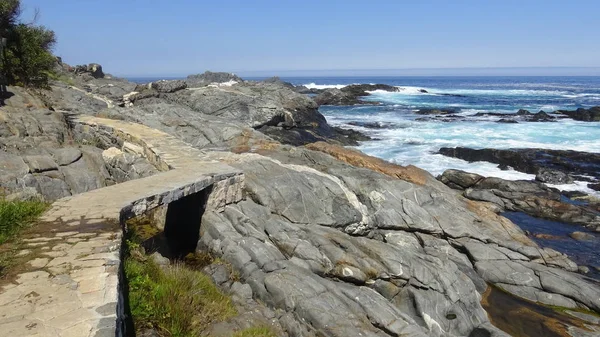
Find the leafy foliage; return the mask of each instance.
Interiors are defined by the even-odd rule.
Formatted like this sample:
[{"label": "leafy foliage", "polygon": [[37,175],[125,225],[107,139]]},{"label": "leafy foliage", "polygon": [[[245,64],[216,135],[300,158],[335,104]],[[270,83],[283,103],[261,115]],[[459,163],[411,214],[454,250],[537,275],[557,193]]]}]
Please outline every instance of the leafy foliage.
[{"label": "leafy foliage", "polygon": [[0,35],[7,38],[8,42],[6,48],[4,48],[2,57],[2,68],[5,74],[8,84],[43,87],[47,86],[49,74],[52,74],[56,59],[51,52],[56,40],[55,33],[47,28],[30,23],[24,23],[20,21],[21,8],[20,5],[20,0],[3,0],[0,4]]}]

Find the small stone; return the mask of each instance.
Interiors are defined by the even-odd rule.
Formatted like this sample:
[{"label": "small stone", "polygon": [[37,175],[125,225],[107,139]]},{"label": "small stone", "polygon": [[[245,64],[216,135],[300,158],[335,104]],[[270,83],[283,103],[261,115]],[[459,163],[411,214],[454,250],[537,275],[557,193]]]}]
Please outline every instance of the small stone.
[{"label": "small stone", "polygon": [[590,273],[588,272],[590,271],[589,267],[585,266],[579,266],[578,269],[579,273],[584,274]]},{"label": "small stone", "polygon": [[48,258],[37,258],[35,259],[30,261],[29,264],[34,268],[42,268],[46,266],[48,264],[49,260]]},{"label": "small stone", "polygon": [[154,262],[160,266],[166,266],[170,264],[170,260],[159,253],[158,252],[154,252],[154,253],[150,255],[150,257]]}]

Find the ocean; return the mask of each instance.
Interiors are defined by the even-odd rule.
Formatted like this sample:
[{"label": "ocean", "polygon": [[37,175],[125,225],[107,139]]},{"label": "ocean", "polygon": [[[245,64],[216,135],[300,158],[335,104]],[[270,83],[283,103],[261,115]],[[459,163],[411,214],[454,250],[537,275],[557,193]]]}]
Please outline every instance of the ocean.
[{"label": "ocean", "polygon": [[[533,175],[510,170],[501,170],[494,164],[483,162],[469,163],[465,161],[436,154],[440,148],[462,146],[476,148],[542,148],[600,152],[600,122],[582,122],[566,119],[555,122],[521,122],[517,124],[496,123],[501,117],[475,117],[478,112],[515,113],[522,108],[535,113],[541,110],[551,112],[560,109],[573,110],[582,107],[587,108],[600,105],[600,77],[356,77],[322,77],[318,78],[281,78],[296,85],[304,85],[310,88],[340,88],[348,84],[369,83],[389,84],[401,88],[400,92],[374,92],[365,99],[384,103],[376,106],[322,106],[319,111],[324,114],[330,124],[360,130],[377,140],[362,142],[358,149],[366,153],[402,165],[412,164],[437,175],[450,168],[513,180],[522,179],[534,179]],[[466,118],[450,122],[429,119],[421,120],[423,116],[413,113],[418,108],[450,108]],[[579,190],[598,195],[600,194],[586,187],[587,182],[575,182],[574,184],[554,186],[563,190]],[[385,128],[374,129],[355,126],[356,122],[377,122]]]},{"label": "ocean", "polygon": [[[356,129],[375,139],[361,143],[357,148],[366,153],[402,165],[412,164],[437,175],[450,168],[513,180],[524,179],[531,180],[535,176],[510,169],[501,171],[496,164],[484,162],[469,163],[459,159],[447,157],[436,153],[441,147],[464,146],[474,148],[540,148],[600,152],[600,122],[580,122],[565,118],[556,122],[521,122],[517,124],[496,123],[501,117],[486,116],[479,117],[473,116],[479,112],[515,113],[522,108],[535,113],[541,110],[551,112],[560,109],[573,110],[582,107],[587,108],[600,105],[600,76],[559,77],[477,76],[462,77],[441,76],[437,77],[281,77],[284,81],[313,88],[340,88],[350,84],[373,83],[398,86],[402,91],[393,93],[380,91],[374,92],[365,99],[383,103],[379,105],[345,106],[321,106],[320,111],[332,125]],[[423,116],[413,113],[418,108],[450,108],[466,118],[446,122],[432,119],[421,120]],[[577,181],[573,184],[553,186],[563,190],[578,190],[598,196],[600,192],[589,189],[586,182]],[[365,122],[378,122],[383,128],[374,129],[357,126]],[[129,79],[140,83],[157,79]],[[249,80],[260,80],[265,78],[245,78]]]}]

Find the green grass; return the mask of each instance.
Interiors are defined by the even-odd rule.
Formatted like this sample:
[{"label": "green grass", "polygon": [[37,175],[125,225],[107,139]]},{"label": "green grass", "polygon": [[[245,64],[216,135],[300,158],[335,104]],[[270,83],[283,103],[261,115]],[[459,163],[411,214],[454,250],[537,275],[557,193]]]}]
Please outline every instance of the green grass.
[{"label": "green grass", "polygon": [[125,260],[125,271],[129,286],[129,303],[136,328],[153,327],[167,336],[178,337],[198,336],[209,327],[211,323],[223,321],[238,314],[230,298],[219,291],[210,278],[201,272],[189,269],[179,263],[162,269],[149,259],[132,258],[133,254]]},{"label": "green grass", "polygon": [[68,76],[63,74],[59,74],[52,72],[45,72],[49,79],[62,82],[66,84],[71,86],[75,86],[75,84],[74,79]]},{"label": "green grass", "polygon": [[251,327],[238,332],[233,335],[232,337],[277,337],[268,326],[259,326],[257,327]]},{"label": "green grass", "polygon": [[0,200],[0,244],[4,243],[10,239],[15,237],[21,230],[31,225],[47,208],[49,204],[39,201],[12,201]]},{"label": "green grass", "polygon": [[[213,324],[226,321],[238,315],[236,308],[232,301],[231,297],[221,292],[209,276],[201,271],[204,267],[213,264],[223,264],[230,269],[232,280],[238,280],[239,276],[228,263],[207,253],[198,252],[190,253],[177,263],[161,267],[145,254],[141,244],[160,233],[150,218],[142,217],[127,220],[127,234],[126,257],[124,262],[125,274],[129,289],[129,304],[135,328],[138,333],[147,328],[157,330],[161,337],[195,337],[208,334]],[[260,324],[235,333],[233,337],[277,337],[268,326]]]}]

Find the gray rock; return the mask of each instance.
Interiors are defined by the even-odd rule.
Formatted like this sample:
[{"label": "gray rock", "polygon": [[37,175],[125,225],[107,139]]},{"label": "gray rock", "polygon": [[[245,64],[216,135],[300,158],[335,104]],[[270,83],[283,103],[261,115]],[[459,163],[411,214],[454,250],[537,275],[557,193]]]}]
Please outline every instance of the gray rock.
[{"label": "gray rock", "polygon": [[231,287],[231,292],[233,296],[237,296],[240,299],[244,300],[248,300],[252,299],[253,291],[252,293],[252,288],[247,284],[243,284],[239,282],[234,282]]},{"label": "gray rock", "polygon": [[23,160],[20,156],[7,153],[3,151],[0,151],[0,187],[10,190],[16,189],[19,184],[18,181],[24,177],[29,171],[29,167]]},{"label": "gray rock", "polygon": [[25,156],[24,159],[28,164],[30,169],[30,172],[35,173],[43,172],[53,170],[57,170],[58,166],[51,157],[42,155],[36,156]]},{"label": "gray rock", "polygon": [[50,201],[60,199],[60,198],[72,195],[71,189],[63,180],[59,179],[52,178],[44,175],[32,174],[27,174],[23,179],[23,185],[27,187],[35,188],[37,192],[41,195],[43,195],[46,200]]},{"label": "gray rock", "polygon": [[474,189],[468,188],[470,189],[466,189],[463,195],[468,198],[474,200],[485,201],[493,203],[501,207],[505,207],[505,202],[492,191],[488,190]]},{"label": "gray rock", "polygon": [[187,77],[186,82],[188,86],[192,88],[204,86],[215,83],[224,83],[233,81],[236,82],[244,82],[241,78],[236,75],[232,73],[216,72],[207,71],[201,74],[191,75]]},{"label": "gray rock", "polygon": [[450,169],[445,171],[438,178],[441,182],[453,188],[461,189],[465,189],[471,187],[480,181],[485,178],[480,175],[459,170]]},{"label": "gray rock", "polygon": [[170,264],[170,260],[162,255],[158,252],[155,252],[150,255],[150,259],[160,266],[166,266]]},{"label": "gray rock", "polygon": [[162,93],[170,93],[178,91],[187,88],[187,83],[181,80],[160,80],[162,81],[152,82],[151,84],[151,88],[156,90],[157,92]]},{"label": "gray rock", "polygon": [[551,184],[568,184],[573,183],[574,179],[564,172],[555,170],[548,169],[540,169],[536,175],[535,180],[538,181]]},{"label": "gray rock", "polygon": [[64,148],[59,148],[51,150],[52,155],[57,163],[61,166],[66,166],[71,164],[78,160],[82,157],[82,153],[79,149],[71,147],[66,147]]}]

